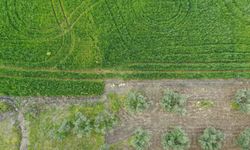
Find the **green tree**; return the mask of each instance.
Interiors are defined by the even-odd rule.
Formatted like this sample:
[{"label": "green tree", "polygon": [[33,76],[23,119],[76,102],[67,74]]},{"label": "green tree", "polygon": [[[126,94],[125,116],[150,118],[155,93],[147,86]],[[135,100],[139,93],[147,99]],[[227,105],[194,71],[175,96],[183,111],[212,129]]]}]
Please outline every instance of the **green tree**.
[{"label": "green tree", "polygon": [[77,112],[75,116],[75,121],[73,123],[74,126],[73,131],[78,137],[87,136],[85,135],[90,135],[91,132],[93,128],[90,120],[86,117],[80,112]]},{"label": "green tree", "polygon": [[164,150],[185,150],[189,148],[190,144],[189,139],[187,135],[184,131],[184,130],[179,127],[178,127],[174,128],[175,129],[168,131],[170,132],[165,133],[162,139],[162,143]]},{"label": "green tree", "polygon": [[250,113],[250,90],[244,89],[240,89],[242,90],[238,90],[236,94],[234,99],[234,103],[237,105],[238,109],[242,112]]},{"label": "green tree", "polygon": [[221,149],[223,140],[224,140],[224,135],[221,131],[214,129],[216,128],[210,127],[208,128],[206,128],[203,133],[199,139],[199,141],[200,145],[203,150],[217,150]]},{"label": "green tree", "polygon": [[185,108],[186,102],[187,101],[186,97],[182,95],[171,90],[167,89],[164,93],[164,95],[161,101],[161,105],[164,109],[164,110],[168,112],[172,112],[181,114],[185,114],[186,110]]},{"label": "green tree", "polygon": [[143,150],[148,148],[150,144],[151,135],[148,132],[148,131],[141,129],[143,128],[138,128],[134,133],[130,142],[130,143],[133,147],[134,149],[139,150]]},{"label": "green tree", "polygon": [[135,113],[142,112],[149,107],[150,104],[146,97],[141,94],[142,93],[136,92],[129,92],[126,98],[125,103],[126,109],[130,112]]},{"label": "green tree", "polygon": [[113,127],[117,122],[118,121],[116,116],[107,111],[106,111],[99,113],[97,117],[96,115],[95,121],[95,124],[94,124],[96,132],[100,133],[104,133],[103,134],[107,132],[105,131],[107,131],[113,128]]},{"label": "green tree", "polygon": [[237,145],[239,145],[240,146],[242,150],[250,150],[250,128],[246,128],[240,135],[237,140]]}]

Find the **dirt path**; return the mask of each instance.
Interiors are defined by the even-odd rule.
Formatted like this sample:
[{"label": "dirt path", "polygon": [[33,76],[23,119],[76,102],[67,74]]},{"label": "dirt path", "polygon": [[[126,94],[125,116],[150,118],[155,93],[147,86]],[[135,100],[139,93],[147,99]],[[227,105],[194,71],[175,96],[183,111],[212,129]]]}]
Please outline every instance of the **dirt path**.
[{"label": "dirt path", "polygon": [[27,145],[28,147],[28,132],[26,127],[25,122],[24,116],[21,110],[18,112],[18,118],[19,124],[21,131],[22,137],[21,139],[20,150],[26,150],[28,149]]},{"label": "dirt path", "polygon": [[[131,89],[135,89],[145,91],[146,96],[153,102],[152,106],[147,112],[133,116],[123,112],[120,115],[122,119],[121,125],[108,134],[106,139],[108,143],[114,143],[121,140],[124,140],[131,135],[134,130],[139,126],[148,129],[153,135],[151,149],[157,150],[161,149],[161,137],[163,132],[174,126],[182,126],[188,134],[192,142],[190,150],[199,150],[198,139],[204,128],[211,126],[215,127],[221,130],[225,133],[226,138],[223,149],[228,150],[238,150],[234,142],[236,137],[245,127],[250,126],[250,115],[237,112],[230,109],[230,103],[236,91],[242,88],[250,88],[250,80],[169,80],[147,81],[130,81],[126,82],[115,80],[117,81],[108,80],[106,83],[106,93],[113,92],[124,94]],[[164,112],[159,105],[159,101],[162,95],[163,89],[170,88],[183,94],[188,97],[187,112],[186,116],[181,116]],[[210,100],[214,101],[215,105],[213,108],[205,110],[199,109],[196,104],[200,100]]]}]

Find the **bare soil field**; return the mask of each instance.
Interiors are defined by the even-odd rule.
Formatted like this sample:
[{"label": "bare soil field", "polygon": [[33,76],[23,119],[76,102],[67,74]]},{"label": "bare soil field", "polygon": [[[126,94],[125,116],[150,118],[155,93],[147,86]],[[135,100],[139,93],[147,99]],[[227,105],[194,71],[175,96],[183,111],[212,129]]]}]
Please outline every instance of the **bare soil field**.
[{"label": "bare soil field", "polygon": [[[130,136],[137,127],[142,127],[149,130],[152,134],[151,146],[149,149],[155,150],[162,149],[161,144],[161,137],[164,131],[174,126],[180,126],[186,131],[190,138],[191,142],[191,150],[199,150],[198,139],[204,129],[211,126],[221,130],[225,133],[225,141],[223,146],[223,150],[238,150],[238,148],[235,144],[235,138],[245,127],[250,126],[250,115],[242,113],[232,110],[230,105],[235,93],[239,89],[250,88],[250,80],[173,80],[141,81],[132,81],[110,80],[106,80],[106,94],[112,92],[120,94],[126,94],[129,90],[133,89],[146,92],[144,93],[152,102],[150,109],[143,113],[135,115],[128,114],[124,111],[120,112],[121,124],[114,129],[113,131],[106,135],[106,142],[110,144],[125,140]],[[163,94],[164,89],[168,88],[172,89],[188,97],[187,110],[187,114],[183,116],[164,112],[160,106],[159,102]],[[215,105],[209,109],[202,109],[197,106],[197,102],[202,100],[209,100],[214,101]]]}]

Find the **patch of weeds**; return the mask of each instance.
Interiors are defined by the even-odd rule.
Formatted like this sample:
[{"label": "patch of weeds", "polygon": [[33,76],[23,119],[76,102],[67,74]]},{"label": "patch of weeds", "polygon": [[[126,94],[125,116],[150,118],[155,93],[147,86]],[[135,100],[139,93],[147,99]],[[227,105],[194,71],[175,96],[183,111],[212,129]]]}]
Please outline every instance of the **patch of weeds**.
[{"label": "patch of weeds", "polygon": [[205,109],[209,109],[215,106],[215,103],[211,100],[200,100],[202,101],[198,101],[196,104],[197,107],[200,108]]},{"label": "patch of weeds", "polygon": [[169,89],[167,89],[166,91],[165,89],[164,95],[161,101],[161,105],[163,109],[167,112],[177,113],[183,115],[186,113],[186,109],[185,109],[187,98],[185,96],[178,93]]},{"label": "patch of weeds", "polygon": [[108,94],[108,107],[113,113],[117,113],[123,108],[124,104],[124,97],[119,95],[115,93],[112,93]]},{"label": "patch of weeds", "polygon": [[233,105],[235,109],[236,109],[242,112],[246,113],[250,113],[250,90],[248,89],[241,89],[240,91],[239,89],[235,95],[234,101],[232,101],[236,104]]},{"label": "patch of weeds", "polygon": [[2,101],[0,101],[0,113],[4,113],[9,111],[13,111],[14,109],[11,105],[6,102]]},{"label": "patch of weeds", "polygon": [[127,96],[125,102],[125,106],[127,111],[131,113],[137,113],[145,111],[150,105],[150,101],[140,92],[134,91],[130,91]]},{"label": "patch of weeds", "polygon": [[8,117],[8,118],[1,121],[0,122],[0,149],[3,150],[19,150],[21,138],[21,133],[20,129],[18,125],[14,120],[14,118],[10,117]]},{"label": "patch of weeds", "polygon": [[145,130],[141,128],[138,128],[134,133],[131,139],[130,143],[135,150],[142,150],[146,149],[150,146],[150,142],[151,136],[148,131]]},{"label": "patch of weeds", "polygon": [[232,101],[230,105],[233,110],[239,110],[240,109],[240,105],[234,101]]},{"label": "patch of weeds", "polygon": [[188,136],[184,130],[179,127],[177,127],[165,133],[162,138],[162,145],[164,150],[185,150],[189,148],[190,146],[190,141],[188,137]]}]

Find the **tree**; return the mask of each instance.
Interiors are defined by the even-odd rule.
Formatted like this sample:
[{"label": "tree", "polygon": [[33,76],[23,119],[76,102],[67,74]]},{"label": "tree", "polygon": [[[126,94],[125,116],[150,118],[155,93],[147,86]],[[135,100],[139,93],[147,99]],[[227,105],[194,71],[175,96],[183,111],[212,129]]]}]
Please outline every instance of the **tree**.
[{"label": "tree", "polygon": [[141,93],[137,92],[129,92],[126,98],[125,103],[126,108],[129,112],[136,113],[141,112],[148,108],[150,103],[148,101],[145,96],[144,97]]},{"label": "tree", "polygon": [[164,92],[164,95],[161,101],[161,105],[164,109],[165,111],[169,112],[173,112],[181,114],[185,114],[186,110],[185,109],[186,101],[186,97],[169,89]]},{"label": "tree", "polygon": [[238,90],[236,94],[234,99],[234,103],[238,106],[238,109],[242,112],[250,113],[250,90],[242,89],[240,90]]},{"label": "tree", "polygon": [[237,145],[239,145],[240,146],[242,150],[250,150],[250,128],[246,128],[240,135],[237,140]]},{"label": "tree", "polygon": [[130,142],[131,145],[137,150],[143,150],[148,148],[150,144],[150,140],[151,138],[150,134],[145,130],[141,129],[143,128],[138,128],[134,133]]},{"label": "tree", "polygon": [[116,116],[112,114],[107,111],[103,111],[105,112],[101,112],[95,119],[95,124],[94,124],[96,132],[104,134],[107,130],[112,129],[113,127],[117,122],[117,118]]},{"label": "tree", "polygon": [[180,127],[178,127],[174,128],[175,129],[168,131],[170,132],[165,133],[162,139],[162,143],[164,150],[185,150],[189,148],[190,144],[189,139],[187,135]]},{"label": "tree", "polygon": [[92,130],[92,128],[91,121],[80,112],[79,112],[77,113],[76,113],[75,117],[75,121],[73,123],[74,127],[73,130],[75,134],[79,137],[86,136],[86,135],[90,135],[90,134]]},{"label": "tree", "polygon": [[206,128],[201,136],[199,140],[200,145],[203,150],[217,150],[221,149],[223,140],[224,140],[224,135],[221,131],[214,129],[216,128],[211,127],[210,128]]}]

